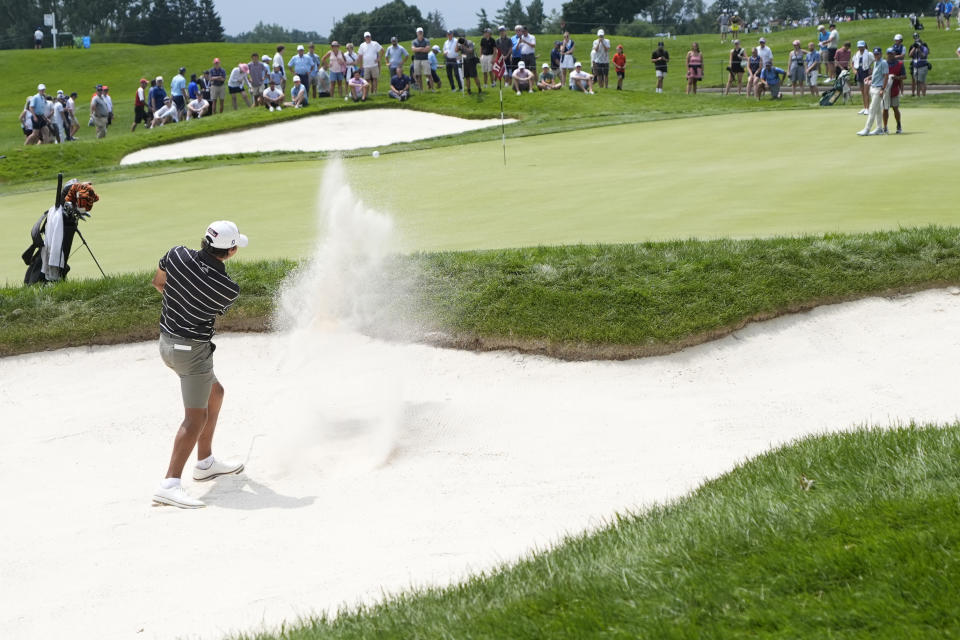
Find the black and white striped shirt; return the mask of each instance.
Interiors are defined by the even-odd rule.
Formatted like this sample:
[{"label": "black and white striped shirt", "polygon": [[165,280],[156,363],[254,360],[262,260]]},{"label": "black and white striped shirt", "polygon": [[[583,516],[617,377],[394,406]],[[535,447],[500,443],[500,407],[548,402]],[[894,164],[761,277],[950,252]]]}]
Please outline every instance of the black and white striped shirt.
[{"label": "black and white striped shirt", "polygon": [[205,252],[193,250],[183,246],[178,246],[171,249],[159,262],[159,268],[166,273],[166,282],[164,286],[160,328],[163,333],[173,337],[203,341],[211,341],[214,331],[214,319],[216,315],[223,315],[239,296],[239,286],[226,274],[223,262]]}]

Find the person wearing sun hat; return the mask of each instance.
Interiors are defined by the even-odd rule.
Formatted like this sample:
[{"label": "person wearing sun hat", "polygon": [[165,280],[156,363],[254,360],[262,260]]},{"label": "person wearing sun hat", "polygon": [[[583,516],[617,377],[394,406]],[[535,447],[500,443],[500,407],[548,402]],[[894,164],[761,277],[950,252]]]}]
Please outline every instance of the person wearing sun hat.
[{"label": "person wearing sun hat", "polygon": [[868,115],[869,111],[869,80],[874,61],[874,56],[868,51],[864,40],[857,41],[857,50],[853,55],[851,59],[851,68],[855,74],[856,82],[860,88],[863,105],[863,109],[859,113],[859,115]]},{"label": "person wearing sun hat", "polygon": [[243,463],[218,460],[213,454],[212,442],[224,396],[224,388],[214,373],[213,354],[216,348],[212,341],[216,316],[225,314],[239,297],[240,287],[225,270],[224,263],[249,243],[247,236],[240,233],[235,222],[220,220],[209,224],[204,233],[199,251],[180,246],[172,247],[160,260],[151,284],[162,294],[159,349],[164,364],[179,376],[184,416],[177,431],[168,467],[163,480],[152,496],[155,503],[183,508],[199,508],[206,505],[187,494],[181,483],[181,476],[193,449],[197,448],[197,462],[192,471],[193,481],[200,482],[243,472]]},{"label": "person wearing sun hat", "polygon": [[236,111],[238,107],[236,98],[237,94],[241,95],[248,108],[252,105],[248,95],[247,90],[250,86],[249,75],[249,66],[242,62],[232,69],[227,83],[227,87],[231,97],[233,110]]}]

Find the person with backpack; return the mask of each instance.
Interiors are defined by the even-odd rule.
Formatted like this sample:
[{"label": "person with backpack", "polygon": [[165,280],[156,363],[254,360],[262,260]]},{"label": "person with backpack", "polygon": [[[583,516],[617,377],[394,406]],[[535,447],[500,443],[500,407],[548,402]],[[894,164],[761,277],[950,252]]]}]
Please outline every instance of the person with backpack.
[{"label": "person with backpack", "polygon": [[930,66],[928,59],[929,53],[929,48],[925,42],[920,39],[919,33],[914,33],[914,41],[908,53],[911,59],[912,91],[912,96],[926,96],[926,81]]}]

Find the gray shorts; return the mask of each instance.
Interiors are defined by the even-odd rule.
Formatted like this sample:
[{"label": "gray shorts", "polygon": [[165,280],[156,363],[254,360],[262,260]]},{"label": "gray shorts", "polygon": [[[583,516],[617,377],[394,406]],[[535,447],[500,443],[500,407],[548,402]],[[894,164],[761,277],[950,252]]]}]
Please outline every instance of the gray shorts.
[{"label": "gray shorts", "polygon": [[207,408],[212,385],[218,381],[213,371],[213,352],[215,348],[212,342],[204,342],[170,337],[161,333],[159,341],[160,354],[164,363],[180,377],[182,398],[185,408]]}]

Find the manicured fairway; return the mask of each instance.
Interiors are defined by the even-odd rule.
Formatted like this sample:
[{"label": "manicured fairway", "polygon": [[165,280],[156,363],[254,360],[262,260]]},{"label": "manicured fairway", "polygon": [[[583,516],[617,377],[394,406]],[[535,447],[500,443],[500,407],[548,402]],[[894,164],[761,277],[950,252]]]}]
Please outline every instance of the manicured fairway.
[{"label": "manicured fairway", "polygon": [[[960,130],[942,125],[950,110],[904,108],[905,135],[868,138],[853,135],[865,121],[850,108],[837,107],[809,112],[758,113],[643,123],[508,140],[506,169],[499,143],[483,143],[346,161],[349,179],[368,204],[396,215],[402,249],[468,249],[569,243],[627,242],[685,237],[762,236],[808,232],[876,230],[932,223],[956,224],[956,191],[950,160],[960,140]],[[102,199],[82,229],[108,273],[150,269],[161,252],[176,242],[197,243],[204,224],[219,217],[235,219],[252,239],[246,257],[306,256],[315,240],[315,205],[323,162],[292,162],[195,171],[99,185]],[[24,271],[19,259],[36,216],[53,199],[51,191],[0,197],[0,281],[18,282]],[[74,277],[97,273],[89,257],[77,254],[72,261]]]}]

